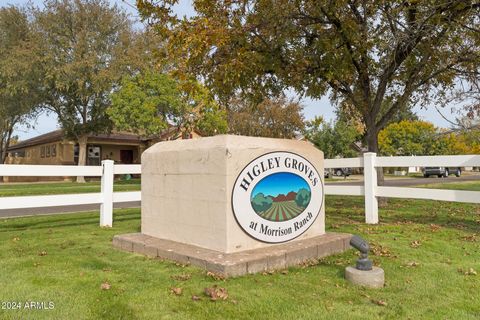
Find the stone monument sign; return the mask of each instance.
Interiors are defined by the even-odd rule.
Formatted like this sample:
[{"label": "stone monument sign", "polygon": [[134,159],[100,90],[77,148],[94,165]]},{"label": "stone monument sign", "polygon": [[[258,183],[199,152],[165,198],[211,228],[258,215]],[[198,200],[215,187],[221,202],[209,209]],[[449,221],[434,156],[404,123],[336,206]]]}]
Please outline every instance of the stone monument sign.
[{"label": "stone monument sign", "polygon": [[323,153],[308,142],[282,139],[260,138],[226,135],[205,138],[160,142],[145,151],[142,156],[142,196],[141,233],[114,237],[114,245],[127,250],[198,265],[207,269],[227,275],[235,275],[285,267],[307,259],[316,258],[347,249],[350,236],[339,234],[325,234],[324,182],[323,177]]}]

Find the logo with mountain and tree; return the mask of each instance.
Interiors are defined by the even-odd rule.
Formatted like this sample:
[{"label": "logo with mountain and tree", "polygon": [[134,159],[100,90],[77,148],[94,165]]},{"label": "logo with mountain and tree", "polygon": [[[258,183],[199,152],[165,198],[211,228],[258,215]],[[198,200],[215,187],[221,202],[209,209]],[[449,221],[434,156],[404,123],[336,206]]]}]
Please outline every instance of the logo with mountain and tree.
[{"label": "logo with mountain and tree", "polygon": [[287,221],[296,217],[303,212],[310,202],[311,196],[311,191],[307,182],[302,178],[295,174],[287,172],[280,172],[268,176],[257,183],[251,194],[251,204],[254,211],[261,217],[270,221]]}]

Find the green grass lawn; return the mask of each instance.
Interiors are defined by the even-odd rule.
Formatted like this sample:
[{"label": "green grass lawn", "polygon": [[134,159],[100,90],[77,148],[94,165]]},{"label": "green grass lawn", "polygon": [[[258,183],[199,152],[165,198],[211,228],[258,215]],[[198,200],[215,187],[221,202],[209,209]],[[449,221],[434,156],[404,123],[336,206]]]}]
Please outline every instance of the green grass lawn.
[{"label": "green grass lawn", "polygon": [[[69,194],[80,193],[89,193],[100,192],[100,181],[96,181],[92,182],[81,183],[71,182],[58,182],[44,183],[12,184],[4,184],[0,185],[0,197],[20,196],[39,195]],[[114,183],[114,191],[136,191],[140,190],[140,179],[132,179],[130,180],[116,180]]]},{"label": "green grass lawn", "polygon": [[[345,267],[354,263],[357,255],[353,250],[312,263],[280,272],[244,276],[227,280],[215,279],[199,268],[179,265],[113,249],[111,243],[113,235],[140,231],[140,209],[115,210],[113,229],[98,228],[99,218],[98,212],[8,219],[0,220],[0,302],[12,301],[23,303],[30,301],[55,303],[52,310],[0,310],[0,319],[261,319],[480,319],[480,234],[480,205],[413,200],[389,200],[388,205],[380,210],[380,225],[364,225],[363,199],[359,197],[326,196],[326,226],[329,231],[356,233],[369,240],[373,248],[372,258],[375,264],[385,269],[387,285],[382,289],[367,289],[354,286],[346,282],[343,274]],[[228,300],[211,302],[204,294],[204,288],[215,286],[227,288]],[[182,294],[178,296],[170,292],[172,287],[182,288]],[[110,289],[102,291],[101,286],[109,283]],[[198,296],[201,300],[193,301],[191,296]]]}]

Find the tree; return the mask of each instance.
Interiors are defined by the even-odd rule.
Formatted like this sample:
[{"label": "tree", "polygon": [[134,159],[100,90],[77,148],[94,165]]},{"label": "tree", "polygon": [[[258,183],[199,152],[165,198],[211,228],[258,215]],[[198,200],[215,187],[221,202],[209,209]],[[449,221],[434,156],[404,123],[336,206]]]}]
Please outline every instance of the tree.
[{"label": "tree", "polygon": [[[116,7],[110,7],[106,0],[47,0],[44,4],[44,10],[35,12],[36,27],[41,37],[43,45],[42,49],[46,58],[45,69],[47,70],[44,79],[45,98],[44,105],[50,111],[55,113],[62,128],[66,134],[77,141],[79,145],[79,156],[78,165],[86,165],[86,147],[88,135],[92,133],[107,132],[111,130],[112,124],[105,111],[110,103],[109,96],[111,92],[119,82],[122,74],[126,72],[134,72],[135,68],[130,50],[132,46],[133,33],[131,23],[127,18],[126,14]],[[83,177],[78,177],[76,181],[83,182]]]},{"label": "tree", "polygon": [[304,127],[303,106],[299,102],[292,99],[288,100],[285,96],[270,99],[266,99],[257,104],[236,96],[230,100],[228,107],[228,120],[229,132],[233,134],[249,136],[265,137],[282,138],[291,139],[303,131]]},{"label": "tree", "polygon": [[12,141],[14,128],[18,124],[23,123],[32,116],[36,107],[40,101],[40,87],[38,81],[41,74],[41,55],[37,48],[37,44],[28,15],[24,10],[18,7],[11,6],[9,7],[0,8],[0,164],[4,164],[7,154],[7,150]]},{"label": "tree", "polygon": [[310,0],[301,1],[279,0],[235,1],[193,0],[196,16],[179,18],[173,14],[172,7],[178,1],[170,0],[138,0],[137,5],[143,17],[156,24],[157,31],[167,39],[166,59],[176,60],[177,73],[200,77],[220,97],[230,97],[238,92],[257,92],[261,95],[276,95],[289,88],[313,98],[319,98],[330,90],[332,101],[339,103],[347,102],[360,114],[365,126],[365,133],[369,152],[378,152],[378,134],[394,116],[418,103],[426,104],[454,84],[459,71],[478,68],[480,50],[478,32],[480,2],[464,0],[434,1],[422,0],[414,1],[394,0],[390,1]]},{"label": "tree", "polygon": [[332,159],[338,157],[357,157],[356,151],[353,148],[353,143],[357,142],[360,135],[356,128],[342,121],[330,122],[331,123],[326,122],[321,118],[316,118],[307,124],[307,129],[305,133],[306,138],[312,142],[318,148],[322,150],[326,159]]},{"label": "tree", "polygon": [[272,198],[268,196],[267,197],[262,193],[258,193],[253,199],[252,197],[251,203],[253,208],[256,213],[264,212],[266,211],[272,206],[273,202]]},{"label": "tree", "polygon": [[463,136],[450,132],[436,128],[432,123],[424,121],[402,121],[398,123],[392,123],[380,132],[379,137],[380,154],[389,156],[432,155],[450,155],[471,153],[472,149],[467,144]]},{"label": "tree", "polygon": [[198,83],[180,83],[167,75],[155,72],[144,72],[123,79],[119,90],[111,94],[112,105],[108,108],[107,113],[113,121],[116,128],[144,134],[148,136],[157,135],[170,124],[174,124],[179,127],[183,127],[187,132],[196,129],[207,135],[211,135],[227,132],[226,115],[206,89]]},{"label": "tree", "polygon": [[311,194],[310,191],[304,188],[301,188],[296,195],[295,200],[295,201],[298,207],[306,208],[309,203],[311,198]]}]

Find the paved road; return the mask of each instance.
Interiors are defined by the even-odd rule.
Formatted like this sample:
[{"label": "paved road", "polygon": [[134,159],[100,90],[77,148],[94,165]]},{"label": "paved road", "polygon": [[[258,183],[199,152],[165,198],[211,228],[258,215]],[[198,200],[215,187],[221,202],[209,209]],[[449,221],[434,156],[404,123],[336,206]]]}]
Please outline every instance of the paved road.
[{"label": "paved road", "polygon": [[[35,215],[54,214],[58,214],[76,212],[90,211],[94,211],[99,210],[100,205],[94,204],[90,205],[86,205],[64,206],[54,207],[38,208],[22,209],[0,210],[0,218],[12,217],[27,216]],[[115,203],[113,208],[133,208],[140,207],[141,202],[140,204],[140,201],[130,202]]]},{"label": "paved road", "polygon": [[[463,175],[460,177],[451,176],[447,178],[439,178],[435,177],[429,178],[394,178],[386,177],[384,186],[414,186],[428,184],[446,183],[450,183],[472,181],[480,181],[480,174],[473,174],[471,175]],[[359,180],[353,181],[346,180],[330,181],[326,182],[326,185],[347,185],[354,186],[363,185],[363,176],[355,176],[352,178],[359,178]]]},{"label": "paved road", "polygon": [[[32,215],[55,214],[68,213],[73,212],[92,211],[99,210],[99,205],[78,205],[76,206],[66,206],[43,208],[20,209],[8,210],[0,210],[0,218],[26,216]],[[451,183],[469,181],[480,181],[480,174],[474,174],[470,175],[464,175],[458,178],[453,176],[446,178],[394,178],[388,177],[385,181],[385,186],[413,186],[426,184],[445,183]],[[328,181],[326,185],[363,185],[362,176],[353,176],[352,178],[359,180],[352,181],[339,179],[338,181]],[[116,203],[113,208],[131,208],[140,207],[140,202],[135,202]]]}]

